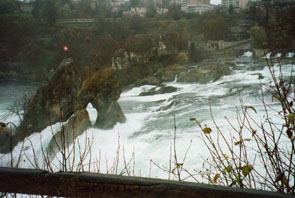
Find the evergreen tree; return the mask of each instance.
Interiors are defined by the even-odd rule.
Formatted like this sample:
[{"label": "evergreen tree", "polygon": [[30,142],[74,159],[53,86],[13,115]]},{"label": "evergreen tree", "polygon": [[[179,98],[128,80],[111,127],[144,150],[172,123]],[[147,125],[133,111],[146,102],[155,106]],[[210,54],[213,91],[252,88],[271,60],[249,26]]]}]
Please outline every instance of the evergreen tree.
[{"label": "evergreen tree", "polygon": [[234,8],[232,4],[229,6],[229,11],[228,9],[229,14],[233,14],[234,12]]},{"label": "evergreen tree", "polygon": [[181,6],[179,5],[173,4],[169,6],[168,9],[168,16],[173,19],[175,20],[179,20],[181,17]]},{"label": "evergreen tree", "polygon": [[139,0],[130,0],[130,7],[132,7],[133,8],[138,6]]},{"label": "evergreen tree", "polygon": [[1,0],[0,3],[0,14],[9,13],[13,12],[16,8],[17,6],[15,1],[13,0]]},{"label": "evergreen tree", "polygon": [[259,48],[263,48],[263,43],[267,41],[266,33],[263,27],[257,26],[258,25],[254,26],[250,29],[250,34],[252,47]]},{"label": "evergreen tree", "polygon": [[162,7],[164,8],[168,8],[171,0],[162,0]]},{"label": "evergreen tree", "polygon": [[44,6],[42,8],[42,16],[47,23],[47,24],[52,25],[55,23],[57,15],[57,13],[55,4],[55,0],[47,0],[44,2]]},{"label": "evergreen tree", "polygon": [[39,18],[40,16],[40,14],[42,6],[42,0],[35,0],[34,5],[33,3],[32,16],[35,18]]}]

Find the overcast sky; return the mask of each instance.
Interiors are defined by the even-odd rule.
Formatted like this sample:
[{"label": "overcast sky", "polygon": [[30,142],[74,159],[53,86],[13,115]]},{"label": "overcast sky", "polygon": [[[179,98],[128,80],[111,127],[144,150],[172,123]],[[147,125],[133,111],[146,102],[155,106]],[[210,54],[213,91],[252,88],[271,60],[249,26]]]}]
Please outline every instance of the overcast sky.
[{"label": "overcast sky", "polygon": [[221,0],[211,0],[211,2],[210,0],[211,4],[216,4],[214,5],[219,4],[221,3]]}]

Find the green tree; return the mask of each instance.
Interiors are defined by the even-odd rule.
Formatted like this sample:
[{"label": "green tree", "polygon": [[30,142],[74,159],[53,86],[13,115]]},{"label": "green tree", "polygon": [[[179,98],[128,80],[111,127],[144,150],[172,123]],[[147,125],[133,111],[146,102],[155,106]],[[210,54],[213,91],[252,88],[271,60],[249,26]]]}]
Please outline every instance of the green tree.
[{"label": "green tree", "polygon": [[[92,13],[92,10],[90,4],[90,0],[82,0],[80,4],[80,7],[77,9],[80,9],[81,15],[84,16],[82,17],[87,16]],[[100,3],[98,6],[100,7]]]},{"label": "green tree", "polygon": [[266,33],[263,27],[261,27],[257,25],[255,26],[253,26],[250,30],[250,34],[251,42],[252,46],[257,48],[261,48],[263,47],[263,43],[267,41],[267,38]]},{"label": "green tree", "polygon": [[138,6],[139,2],[139,0],[130,0],[130,7],[132,7],[133,8]]},{"label": "green tree", "polygon": [[146,19],[138,16],[132,16],[131,18],[130,16],[129,23],[129,28],[133,33],[134,34],[141,34],[145,33],[146,27]]},{"label": "green tree", "polygon": [[42,18],[48,25],[52,25],[54,24],[57,17],[56,1],[54,0],[36,0],[33,5],[33,8],[32,13],[33,17],[38,18],[36,19]]},{"label": "green tree", "polygon": [[170,4],[171,0],[162,0],[162,7],[164,8],[168,8]]},{"label": "green tree", "polygon": [[0,14],[10,13],[14,11],[17,7],[17,5],[15,1],[13,0],[1,0],[0,3]]},{"label": "green tree", "polygon": [[40,13],[42,8],[43,0],[36,0],[33,4],[32,15],[34,18],[38,18],[42,15]]},{"label": "green tree", "polygon": [[54,24],[57,16],[57,12],[55,4],[56,3],[55,0],[47,0],[44,2],[44,6],[42,8],[42,16],[45,20],[47,24],[52,25]]},{"label": "green tree", "polygon": [[209,18],[207,18],[201,22],[201,31],[207,40],[223,40],[227,37],[227,33],[229,29],[229,25],[223,16],[220,15],[220,16],[214,14],[214,15],[209,16]]},{"label": "green tree", "polygon": [[174,20],[179,20],[181,17],[181,6],[176,4],[173,4],[169,6],[168,9],[168,14],[169,18],[173,19]]},{"label": "green tree", "polygon": [[230,5],[228,10],[229,14],[233,14],[234,12],[234,8],[232,4]]}]

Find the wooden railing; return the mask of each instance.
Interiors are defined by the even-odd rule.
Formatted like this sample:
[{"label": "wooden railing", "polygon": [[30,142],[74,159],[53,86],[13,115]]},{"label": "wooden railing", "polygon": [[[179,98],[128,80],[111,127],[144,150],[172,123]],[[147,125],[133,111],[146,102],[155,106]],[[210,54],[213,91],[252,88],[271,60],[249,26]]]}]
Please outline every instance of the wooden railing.
[{"label": "wooden railing", "polygon": [[199,184],[188,182],[182,182],[154,179],[133,177],[109,175],[90,173],[73,173],[67,172],[51,173],[42,170],[26,169],[0,168],[0,192],[13,193],[17,193],[33,195],[44,195],[70,197],[88,197],[111,198],[156,198],[160,197],[167,198],[237,198],[290,198],[294,196],[266,191],[239,189],[239,188],[224,187],[213,185]]}]

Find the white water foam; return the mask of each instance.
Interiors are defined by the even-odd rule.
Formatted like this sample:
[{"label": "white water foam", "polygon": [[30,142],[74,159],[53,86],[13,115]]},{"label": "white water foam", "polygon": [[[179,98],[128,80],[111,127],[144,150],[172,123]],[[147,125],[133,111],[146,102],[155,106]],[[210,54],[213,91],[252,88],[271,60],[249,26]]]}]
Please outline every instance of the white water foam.
[{"label": "white water foam", "polygon": [[293,52],[288,52],[286,55],[287,58],[291,58],[295,56],[295,53]]},{"label": "white water foam", "polygon": [[141,93],[143,92],[147,92],[153,88],[157,87],[153,85],[144,85],[142,86],[133,88],[130,90],[126,91],[121,94],[121,97],[130,97],[137,96]]},{"label": "white water foam", "polygon": [[270,58],[272,53],[270,52],[266,54],[263,58],[265,58],[269,59]]},{"label": "white water foam", "polygon": [[[104,130],[93,128],[89,129],[79,137],[82,148],[88,137],[93,141],[92,155],[91,160],[100,159],[100,171],[104,172],[108,172],[114,161],[117,157],[117,152],[119,147],[119,153],[118,174],[124,169],[124,155],[127,162],[129,161],[135,152],[135,175],[140,176],[149,176],[151,171],[151,176],[166,179],[168,178],[168,174],[150,163],[151,159],[161,166],[169,167],[170,154],[172,153],[172,169],[173,167],[173,149],[171,152],[171,145],[173,145],[173,135],[174,129],[173,116],[176,115],[177,136],[176,141],[178,161],[181,162],[191,141],[193,142],[190,151],[186,157],[185,168],[189,170],[202,169],[202,162],[209,156],[209,152],[205,145],[201,142],[201,136],[202,132],[195,123],[189,121],[189,117],[195,117],[201,122],[202,126],[206,125],[212,128],[212,138],[216,137],[216,129],[210,118],[209,105],[209,99],[217,99],[216,105],[214,103],[212,109],[216,121],[219,125],[221,130],[227,135],[233,131],[223,117],[226,116],[235,123],[234,126],[237,126],[236,119],[236,108],[239,104],[238,92],[242,90],[244,103],[254,107],[258,113],[250,112],[254,119],[260,121],[263,116],[263,106],[252,92],[258,92],[255,88],[260,86],[260,82],[267,83],[272,79],[267,70],[249,71],[241,67],[239,71],[234,71],[232,75],[225,76],[218,81],[205,84],[191,83],[185,83],[169,82],[164,85],[177,87],[178,91],[173,93],[165,94],[159,94],[152,96],[138,96],[141,92],[145,92],[158,86],[149,85],[138,87],[122,93],[119,102],[124,112],[127,119],[125,123],[117,123],[114,128],[109,130]],[[32,134],[31,138],[36,153],[40,154],[40,134]],[[51,129],[47,127],[42,133],[42,143],[45,147],[50,140],[52,133]],[[87,108],[90,118],[94,121],[98,113],[89,104]],[[33,152],[29,143],[25,143],[29,157],[33,157]],[[15,157],[20,149],[19,144],[15,149]],[[5,161],[9,164],[9,155],[5,155]],[[287,72],[288,66],[283,65],[283,72]],[[246,144],[254,147],[254,143],[250,141]],[[59,129],[60,125],[56,124],[54,131]],[[259,73],[265,78],[259,80]],[[232,92],[237,94],[230,96],[226,95]],[[226,144],[221,144],[222,149],[226,147]],[[278,72],[278,65],[275,65],[276,72]],[[160,110],[162,107],[169,107],[166,109]],[[30,165],[22,163],[23,167]],[[276,106],[275,101],[270,105]],[[89,156],[85,161],[89,161]],[[53,161],[57,163],[57,158]]]},{"label": "white water foam", "polygon": [[280,58],[282,55],[282,53],[277,53],[275,56],[275,58]]},{"label": "white water foam", "polygon": [[252,57],[253,56],[253,52],[249,51],[247,52],[246,52],[242,55],[245,57]]},{"label": "white water foam", "polygon": [[95,109],[91,103],[89,103],[86,108],[86,109],[88,112],[90,120],[93,126],[95,124],[97,117],[98,114],[96,109]]}]

